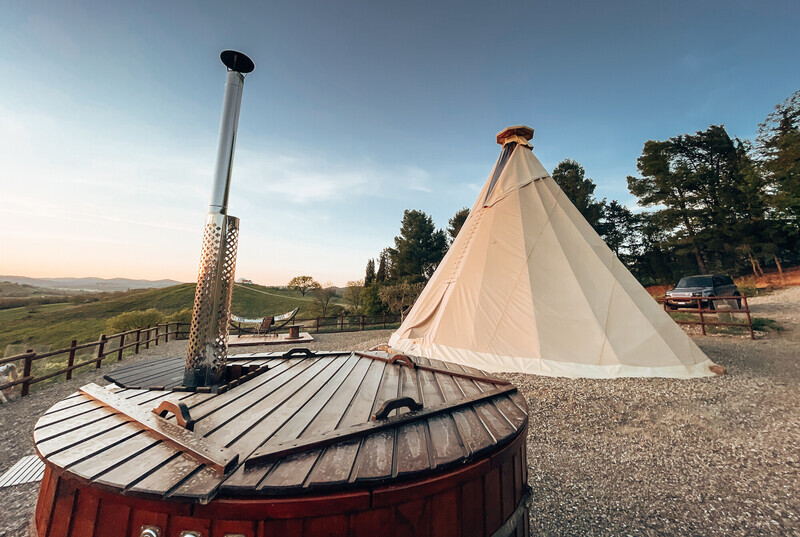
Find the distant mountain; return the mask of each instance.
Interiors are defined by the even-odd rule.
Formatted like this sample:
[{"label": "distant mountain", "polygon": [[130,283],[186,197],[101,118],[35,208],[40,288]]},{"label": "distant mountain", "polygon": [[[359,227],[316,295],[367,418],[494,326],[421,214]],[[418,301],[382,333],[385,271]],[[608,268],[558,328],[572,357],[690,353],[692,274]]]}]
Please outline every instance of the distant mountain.
[{"label": "distant mountain", "polygon": [[19,284],[56,289],[66,289],[80,291],[126,291],[130,289],[161,288],[177,285],[182,282],[167,279],[154,281],[148,280],[138,280],[123,278],[106,279],[93,277],[75,278],[33,278],[17,276],[6,276],[0,275],[0,280]]}]

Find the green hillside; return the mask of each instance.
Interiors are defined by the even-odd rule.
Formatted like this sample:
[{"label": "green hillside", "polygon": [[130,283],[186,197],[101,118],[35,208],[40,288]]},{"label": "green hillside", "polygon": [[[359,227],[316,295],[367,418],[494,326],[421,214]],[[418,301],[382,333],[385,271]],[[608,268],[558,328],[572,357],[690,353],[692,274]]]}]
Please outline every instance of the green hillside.
[{"label": "green hillside", "polygon": [[[96,340],[106,329],[106,323],[108,319],[123,312],[155,308],[167,315],[192,306],[195,289],[195,284],[182,284],[166,288],[135,290],[123,293],[117,293],[93,303],[77,305],[66,303],[30,306],[0,310],[0,351],[12,345],[8,352],[20,352],[27,348],[42,349],[49,346],[54,349],[68,346],[73,337],[80,342]],[[238,316],[259,317],[280,314],[300,306],[299,316],[310,315],[313,305],[311,297],[302,297],[299,292],[256,285],[237,285],[234,290],[232,312]]]},{"label": "green hillside", "polygon": [[71,293],[61,290],[51,289],[24,284],[15,283],[6,281],[0,281],[0,298],[5,298],[10,297],[19,298],[49,296],[64,296]]}]

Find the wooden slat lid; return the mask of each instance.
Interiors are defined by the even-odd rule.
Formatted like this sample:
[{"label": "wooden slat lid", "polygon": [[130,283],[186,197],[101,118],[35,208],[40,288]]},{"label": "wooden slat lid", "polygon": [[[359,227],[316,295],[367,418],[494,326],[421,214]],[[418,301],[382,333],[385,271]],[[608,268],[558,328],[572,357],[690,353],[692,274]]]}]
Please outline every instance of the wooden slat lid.
[{"label": "wooden slat lid", "polygon": [[[257,368],[261,372],[221,394],[90,387],[56,404],[38,422],[34,432],[37,451],[49,464],[95,484],[132,494],[201,501],[218,496],[259,496],[349,488],[366,488],[396,480],[422,477],[489,455],[524,432],[528,423],[524,398],[507,382],[477,370],[442,362],[372,352],[368,353],[304,353],[292,356],[271,353],[246,355],[231,361],[245,368]],[[152,362],[154,371],[162,378],[170,376],[168,359]],[[148,373],[137,364],[133,376],[143,379]],[[192,429],[180,428],[173,412]],[[167,415],[162,418],[151,412],[156,406]]]}]

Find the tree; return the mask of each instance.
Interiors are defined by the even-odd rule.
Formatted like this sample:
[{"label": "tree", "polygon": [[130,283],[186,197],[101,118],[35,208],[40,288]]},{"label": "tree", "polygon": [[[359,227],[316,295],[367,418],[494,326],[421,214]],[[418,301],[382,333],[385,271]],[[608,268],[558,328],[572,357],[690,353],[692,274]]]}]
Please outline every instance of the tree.
[{"label": "tree", "polygon": [[386,312],[386,305],[381,301],[379,293],[380,285],[374,284],[369,286],[365,286],[361,293],[362,307],[362,312],[366,315],[379,315]]},{"label": "tree", "polygon": [[688,252],[693,255],[700,271],[706,273],[711,263],[726,268],[735,263],[737,255],[731,246],[737,242],[736,224],[739,219],[747,216],[751,206],[746,194],[746,169],[750,165],[745,144],[729,136],[722,125],[714,125],[693,135],[680,135],[665,141],[647,141],[636,164],[643,177],[628,177],[628,189],[639,198],[639,205],[647,207],[662,207],[654,212],[654,216],[665,229],[670,231],[669,246],[678,256]]},{"label": "tree", "polygon": [[602,221],[602,238],[619,259],[630,268],[633,264],[640,243],[639,236],[640,219],[627,208],[615,200],[613,200],[604,206]]},{"label": "tree", "polygon": [[337,295],[337,290],[329,281],[325,287],[319,286],[313,289],[313,297],[314,303],[323,318],[325,317],[329,310],[332,299]]},{"label": "tree", "polygon": [[676,276],[683,275],[685,267],[670,251],[666,251],[663,246],[667,242],[669,235],[660,223],[656,215],[652,212],[646,212],[638,215],[639,225],[639,232],[636,259],[632,266],[631,271],[642,285],[663,284],[673,284],[677,282]]},{"label": "tree", "polygon": [[422,211],[414,210],[406,210],[402,219],[400,235],[394,238],[395,248],[389,250],[389,256],[392,266],[391,278],[396,279],[426,280],[430,278],[447,250],[447,239],[444,231],[435,229],[432,218]]},{"label": "tree", "polygon": [[343,297],[352,307],[352,312],[357,312],[360,310],[362,302],[362,295],[365,285],[364,280],[358,280],[356,281],[348,281],[345,289],[343,293]]},{"label": "tree", "polygon": [[771,255],[781,274],[783,270],[778,256],[787,255],[797,260],[797,253],[800,248],[800,89],[776,107],[759,127],[759,132],[756,141],[756,154],[766,182],[768,215],[773,224],[768,227],[772,240],[766,243],[763,249],[764,254]]},{"label": "tree", "polygon": [[368,286],[373,284],[376,278],[375,263],[374,259],[369,259],[366,266],[364,285]]},{"label": "tree", "polygon": [[296,276],[287,284],[287,288],[301,292],[301,295],[304,296],[309,290],[318,289],[320,288],[320,284],[314,280],[311,276]]},{"label": "tree", "polygon": [[448,221],[449,225],[447,231],[450,238],[451,244],[455,239],[469,215],[470,209],[465,207],[455,213],[455,215]]},{"label": "tree", "polygon": [[397,284],[381,287],[378,292],[382,302],[387,305],[390,311],[401,315],[401,322],[408,310],[414,303],[424,288],[424,284],[420,282],[414,284],[404,281]]},{"label": "tree", "polygon": [[390,278],[390,271],[391,267],[390,265],[389,248],[384,248],[379,255],[379,262],[378,269],[376,275],[375,281],[380,284],[386,281]]},{"label": "tree", "polygon": [[586,178],[584,168],[574,160],[565,159],[553,170],[552,177],[567,197],[595,230],[600,230],[599,226],[603,213],[604,201],[597,201],[593,195],[596,185],[590,178]]},{"label": "tree", "polygon": [[757,142],[759,156],[763,159],[763,165],[774,194],[773,204],[780,216],[791,221],[796,225],[800,222],[800,89],[776,107],[759,127]]}]

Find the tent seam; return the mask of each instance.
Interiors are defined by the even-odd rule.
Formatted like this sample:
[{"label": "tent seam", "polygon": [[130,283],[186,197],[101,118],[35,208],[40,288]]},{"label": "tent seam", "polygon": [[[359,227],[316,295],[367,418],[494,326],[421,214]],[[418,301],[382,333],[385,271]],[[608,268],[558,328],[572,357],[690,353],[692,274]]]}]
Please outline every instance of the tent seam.
[{"label": "tent seam", "polygon": [[601,365],[605,347],[607,342],[609,342],[608,331],[608,324],[610,316],[611,306],[614,297],[614,293],[619,284],[614,277],[614,282],[609,297],[606,314],[606,318],[603,329],[604,328],[603,332],[604,336],[603,344],[601,344],[599,365]]},{"label": "tent seam", "polygon": [[[608,316],[607,314],[604,323],[600,323],[600,319],[588,300],[586,291],[579,278],[575,277],[575,279],[581,292],[581,296],[590,310],[598,328],[602,328],[603,332],[603,344],[597,357],[597,363],[599,366],[602,359],[602,352],[608,339],[607,333],[605,329],[608,322]],[[576,273],[574,264],[564,249],[564,241],[559,233],[553,233],[566,261],[572,270],[573,274]],[[579,235],[583,236],[569,217],[565,210],[565,215],[571,226]],[[609,295],[609,299],[607,313],[610,308],[610,300],[613,295],[613,286]],[[588,248],[596,257],[600,258],[594,248]],[[558,187],[559,195],[558,199],[565,193]],[[548,215],[548,224],[550,221],[550,215]],[[616,284],[616,277],[613,282]]]},{"label": "tent seam", "polygon": [[[558,204],[558,197],[556,197],[552,206],[547,213],[545,222],[535,240],[533,243],[534,245],[530,252],[526,255],[525,262],[522,269],[519,272],[515,281],[512,291],[516,290],[520,281],[521,275],[529,265],[530,256],[532,255],[541,236],[549,223],[552,212]],[[513,295],[513,292],[506,301],[504,305],[503,310],[495,326],[489,339],[489,345],[491,345],[495,339],[496,333],[503,318],[505,317],[507,309]],[[535,184],[533,180],[519,189]],[[541,179],[549,178],[551,176],[547,176]],[[541,346],[539,350],[541,351]]]}]

